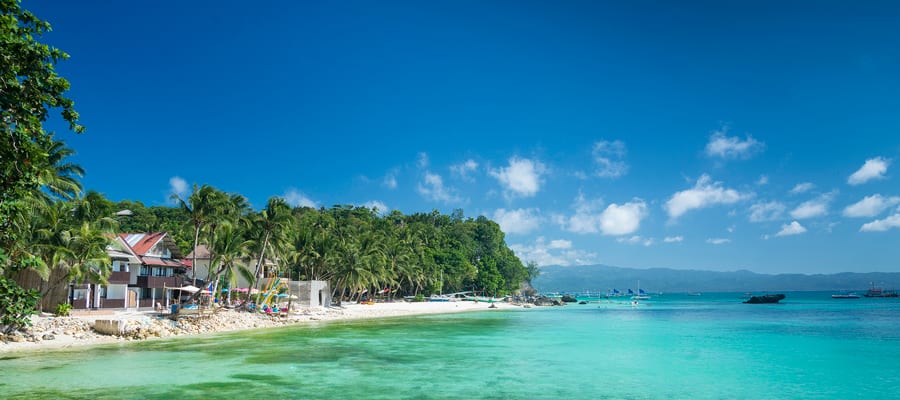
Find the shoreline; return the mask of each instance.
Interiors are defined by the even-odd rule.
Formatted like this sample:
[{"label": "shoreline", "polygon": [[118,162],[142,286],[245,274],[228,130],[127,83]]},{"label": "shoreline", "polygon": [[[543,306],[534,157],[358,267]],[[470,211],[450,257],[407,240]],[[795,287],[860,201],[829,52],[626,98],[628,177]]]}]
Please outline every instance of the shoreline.
[{"label": "shoreline", "polygon": [[[201,318],[183,317],[176,322],[154,311],[115,311],[111,314],[81,315],[66,317],[32,316],[32,326],[24,329],[27,335],[20,335],[19,341],[7,340],[0,341],[0,354],[23,354],[83,348],[119,343],[129,343],[150,340],[189,337],[210,334],[303,325],[325,322],[359,320],[479,311],[492,311],[521,309],[521,306],[503,302],[493,303],[497,308],[489,308],[490,304],[467,301],[453,302],[425,302],[413,303],[399,302],[368,304],[345,304],[340,307],[330,307],[308,308],[284,318],[262,314],[220,309],[210,316]],[[125,328],[120,334],[114,335],[101,334],[93,329],[97,320],[121,321]]]}]

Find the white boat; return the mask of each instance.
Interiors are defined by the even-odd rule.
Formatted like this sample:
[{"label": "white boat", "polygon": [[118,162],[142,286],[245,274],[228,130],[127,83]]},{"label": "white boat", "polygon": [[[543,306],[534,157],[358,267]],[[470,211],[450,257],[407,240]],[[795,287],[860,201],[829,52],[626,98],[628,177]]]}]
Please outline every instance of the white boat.
[{"label": "white boat", "polygon": [[466,295],[465,300],[470,301],[490,303],[501,302],[506,300],[506,298],[498,298],[482,296],[467,296]]},{"label": "white boat", "polygon": [[459,301],[467,299],[467,294],[473,293],[470,291],[465,291],[463,292],[458,292],[446,294],[434,294],[426,299],[427,301],[432,302],[444,302]]},{"label": "white boat", "polygon": [[652,298],[650,296],[646,294],[644,290],[640,288],[640,281],[638,281],[638,292],[637,294],[632,296],[631,299],[634,300],[648,300]]}]

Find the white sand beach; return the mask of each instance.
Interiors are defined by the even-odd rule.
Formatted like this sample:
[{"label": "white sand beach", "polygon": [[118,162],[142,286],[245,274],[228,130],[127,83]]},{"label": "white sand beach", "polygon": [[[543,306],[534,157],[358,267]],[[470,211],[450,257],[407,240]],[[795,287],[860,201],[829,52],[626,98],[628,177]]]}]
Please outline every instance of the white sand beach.
[{"label": "white sand beach", "polygon": [[[22,333],[6,335],[0,343],[0,353],[31,351],[46,351],[168,337],[276,327],[297,324],[307,324],[331,321],[367,319],[475,311],[491,311],[517,309],[521,306],[505,303],[493,303],[494,309],[490,304],[467,301],[453,302],[421,302],[417,303],[397,302],[366,304],[345,304],[341,307],[317,308],[304,309],[285,318],[256,313],[242,312],[222,309],[204,318],[181,318],[177,323],[153,311],[114,311],[100,314],[65,317],[52,317],[32,316],[32,325]],[[93,329],[97,320],[122,321],[126,328],[118,335],[99,334]]]}]

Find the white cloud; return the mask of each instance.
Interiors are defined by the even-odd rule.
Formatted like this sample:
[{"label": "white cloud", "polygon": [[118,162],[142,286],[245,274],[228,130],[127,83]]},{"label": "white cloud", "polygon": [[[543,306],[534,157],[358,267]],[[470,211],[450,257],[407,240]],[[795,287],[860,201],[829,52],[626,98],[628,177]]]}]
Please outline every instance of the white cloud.
[{"label": "white cloud", "polygon": [[542,183],[542,176],[546,171],[545,165],[536,160],[524,159],[516,157],[509,158],[509,166],[491,170],[490,174],[496,178],[504,187],[507,198],[518,197],[532,197],[539,191]]},{"label": "white cloud", "polygon": [[891,161],[877,156],[876,158],[868,159],[861,168],[852,174],[848,179],[848,184],[853,185],[857,185],[865,183],[873,179],[882,179],[884,176]]},{"label": "white cloud", "polygon": [[698,209],[720,204],[732,204],[752,196],[750,193],[741,193],[736,190],[723,188],[721,182],[712,182],[710,177],[704,173],[698,180],[693,188],[675,193],[666,203],[664,206],[670,217],[674,219],[693,209]]},{"label": "white cloud", "polygon": [[861,232],[876,232],[886,231],[893,228],[900,228],[900,211],[884,219],[874,221],[864,224],[860,229]]},{"label": "white cloud", "polygon": [[807,232],[807,229],[801,225],[798,221],[793,221],[789,224],[783,224],[780,231],[774,235],[778,237],[783,236],[797,235]]},{"label": "white cloud", "polygon": [[396,172],[392,171],[385,175],[384,180],[383,178],[382,185],[385,187],[389,189],[396,189],[398,185],[396,177]]},{"label": "white cloud", "polygon": [[493,219],[500,225],[502,231],[508,234],[526,234],[538,228],[542,219],[539,214],[539,210],[535,208],[508,210],[502,208],[496,210],[493,215]]},{"label": "white cloud", "polygon": [[595,143],[593,147],[592,154],[597,167],[596,175],[605,178],[616,178],[625,175],[628,171],[628,166],[623,159],[626,153],[626,148],[623,142],[617,140],[615,141],[600,141]]},{"label": "white cloud", "polygon": [[572,242],[568,240],[558,239],[556,240],[551,240],[549,246],[550,249],[570,249],[572,246]]},{"label": "white cloud", "polygon": [[757,181],[756,184],[760,186],[766,185],[769,183],[769,179],[768,176],[764,175],[761,175]]},{"label": "white cloud", "polygon": [[663,242],[668,243],[676,243],[683,242],[684,239],[683,236],[675,236],[673,237],[665,237],[663,240]]},{"label": "white cloud", "polygon": [[554,222],[560,225],[565,230],[576,233],[595,233],[599,232],[600,218],[598,211],[603,205],[603,201],[600,199],[589,200],[580,192],[577,198],[576,196],[574,207],[576,212],[571,216],[557,215],[553,217]]},{"label": "white cloud", "polygon": [[186,181],[180,177],[174,176],[169,179],[170,189],[170,193],[177,195],[180,198],[185,199],[188,191],[188,185]]},{"label": "white cloud", "polygon": [[595,264],[597,261],[597,254],[592,252],[588,252],[571,248],[571,242],[564,240],[553,240],[547,243],[544,237],[538,237],[533,244],[512,244],[509,246],[523,262],[528,262],[533,261],[540,266],[551,265],[559,265],[563,266],[576,265],[584,265]]},{"label": "white cloud", "polygon": [[727,136],[727,129],[723,128],[722,130],[713,132],[705,149],[707,156],[712,157],[717,157],[725,159],[747,159],[759,152],[765,147],[764,143],[758,141],[749,135],[743,141],[738,137],[731,137]]},{"label": "white cloud", "polygon": [[812,189],[816,187],[815,186],[814,184],[810,182],[802,182],[804,183],[799,183],[796,185],[790,190],[790,194],[799,194],[807,192]]},{"label": "white cloud", "polygon": [[375,209],[377,213],[382,215],[386,214],[390,212],[390,208],[386,204],[382,202],[377,200],[372,200],[374,201],[369,201],[363,204],[363,207],[370,209]]},{"label": "white cloud", "polygon": [[474,178],[472,178],[469,174],[476,171],[479,165],[477,162],[471,159],[469,159],[462,163],[450,166],[450,171],[461,179],[461,180],[469,182],[474,182]]},{"label": "white cloud", "polygon": [[619,243],[627,244],[632,245],[642,245],[648,247],[654,244],[654,240],[651,238],[644,238],[640,236],[635,235],[630,237],[621,237],[616,240]]},{"label": "white cloud", "polygon": [[431,173],[426,171],[424,178],[424,182],[419,182],[417,189],[418,193],[424,197],[431,200],[446,203],[457,203],[463,200],[455,194],[455,190],[444,186],[442,177],[440,175]]},{"label": "white cloud", "polygon": [[828,214],[828,207],[834,196],[834,192],[824,194],[815,199],[807,201],[802,203],[789,213],[793,219],[805,219],[812,218]]},{"label": "white cloud", "polygon": [[634,201],[620,205],[614,203],[609,205],[599,216],[600,229],[604,235],[624,235],[633,233],[639,229],[641,220],[647,216],[647,207],[645,201],[636,198]]},{"label": "white cloud", "polygon": [[843,211],[843,215],[847,217],[873,217],[880,214],[884,211],[900,203],[900,197],[884,197],[879,194],[875,194],[864,198],[858,202],[848,206]]},{"label": "white cloud", "polygon": [[707,243],[715,245],[725,244],[730,242],[732,240],[725,238],[710,238],[706,240]]},{"label": "white cloud", "polygon": [[575,233],[601,233],[605,235],[617,236],[630,234],[638,230],[641,222],[648,214],[647,204],[642,200],[637,198],[632,201],[620,205],[614,203],[607,206],[603,211],[598,211],[603,205],[602,199],[588,200],[581,193],[575,200],[575,213],[570,216],[554,215],[554,221],[562,226],[565,230]]},{"label": "white cloud", "polygon": [[424,169],[428,167],[430,163],[428,154],[424,152],[420,152],[417,156],[417,165],[420,169]]},{"label": "white cloud", "polygon": [[780,219],[786,209],[785,205],[776,201],[770,201],[772,202],[759,203],[753,204],[750,208],[750,214],[749,221],[754,222],[760,222],[771,221]]},{"label": "white cloud", "polygon": [[317,203],[306,196],[306,195],[294,188],[289,188],[282,197],[290,206],[295,207],[305,207],[318,208]]}]

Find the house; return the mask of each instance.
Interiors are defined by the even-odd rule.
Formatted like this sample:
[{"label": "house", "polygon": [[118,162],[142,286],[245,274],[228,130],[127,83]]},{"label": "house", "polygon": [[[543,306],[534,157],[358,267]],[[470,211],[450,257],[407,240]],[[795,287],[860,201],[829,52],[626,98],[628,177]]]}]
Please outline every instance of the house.
[{"label": "house", "polygon": [[[183,261],[190,263],[195,263],[192,267],[192,273],[196,273],[196,278],[205,282],[210,279],[210,269],[211,253],[207,245],[203,244],[199,244],[195,249],[185,257]],[[245,267],[252,275],[256,270],[257,258],[245,257],[236,261],[236,263]],[[261,274],[264,277],[269,276],[277,272],[277,263],[267,259],[264,264],[264,268]],[[252,283],[243,276],[238,274],[236,288],[247,288],[252,286]]]},{"label": "house", "polygon": [[159,305],[167,307],[178,294],[172,292],[187,282],[185,275],[189,267],[182,260],[182,254],[172,238],[164,232],[119,234],[106,248],[112,264],[112,272],[107,280],[108,285],[91,284],[73,285],[70,299],[74,309],[97,308],[147,308]]}]

